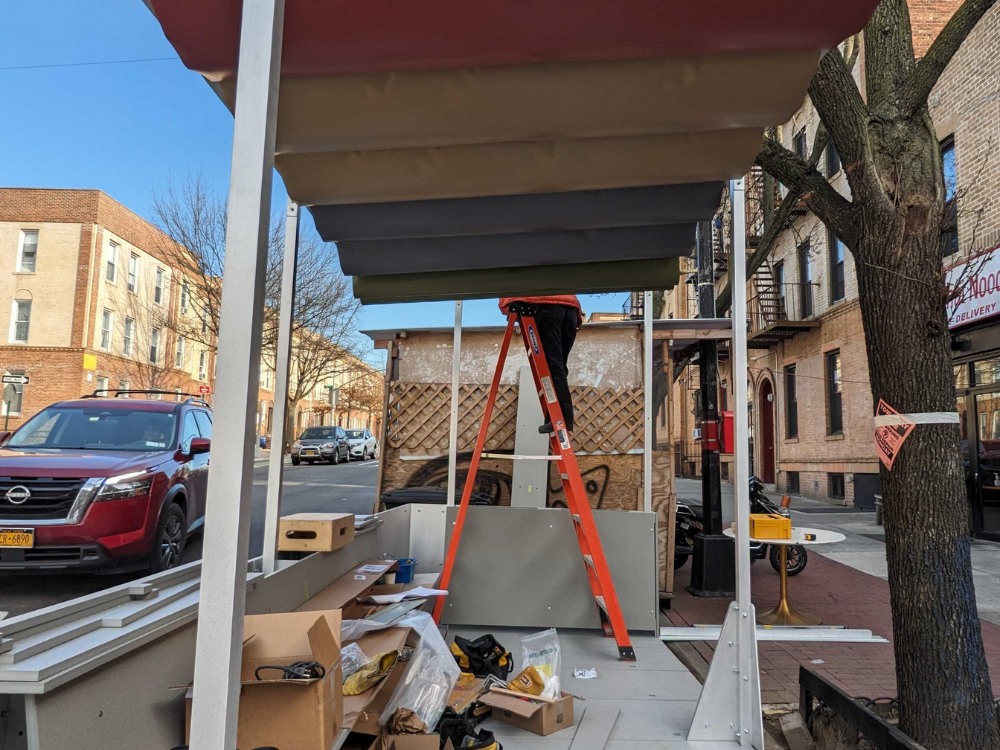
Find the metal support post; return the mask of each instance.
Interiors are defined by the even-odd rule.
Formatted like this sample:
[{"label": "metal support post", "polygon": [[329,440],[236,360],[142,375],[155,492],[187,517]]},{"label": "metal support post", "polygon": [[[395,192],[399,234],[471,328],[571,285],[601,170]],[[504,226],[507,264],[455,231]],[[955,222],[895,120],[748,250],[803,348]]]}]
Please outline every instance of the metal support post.
[{"label": "metal support post", "polygon": [[283,24],[284,0],[244,0],[241,19],[235,118],[221,308],[217,380],[226,385],[215,396],[214,442],[226,448],[216,451],[209,480],[194,677],[194,696],[190,745],[193,750],[235,750],[252,489],[254,420],[258,393],[268,235]]},{"label": "metal support post", "polygon": [[455,319],[453,349],[453,365],[451,389],[451,404],[449,433],[448,485],[446,503],[449,507],[455,505],[457,463],[458,419],[460,400],[461,344],[462,333],[463,301],[455,301]]},{"label": "metal support post", "polygon": [[653,294],[650,290],[644,293],[643,310],[643,372],[644,416],[643,491],[643,505],[645,513],[652,512],[652,482],[654,445],[653,428],[653,316],[652,308],[653,304]]},{"label": "metal support post", "polygon": [[[735,592],[734,569],[734,541],[723,534],[718,411],[718,392],[717,377],[718,345],[716,340],[702,340],[699,345],[699,368],[700,382],[699,397],[702,456],[702,497],[705,532],[694,539],[690,592],[702,597],[732,597]],[[714,258],[711,222],[699,222],[696,227],[697,245],[698,313],[700,318],[710,319],[716,316]]]},{"label": "metal support post", "polygon": [[737,601],[732,603],[727,612],[713,660],[698,703],[688,737],[689,741],[736,739],[742,745],[764,750],[754,605],[751,601],[749,547],[749,423],[747,409],[747,324],[744,180],[730,182],[733,224],[733,261],[730,265],[732,277],[732,319],[733,337],[731,345],[732,373],[735,401],[735,517]]},{"label": "metal support post", "polygon": [[275,568],[278,528],[280,515],[284,465],[284,449],[285,427],[288,404],[289,378],[297,266],[300,207],[289,198],[287,203],[284,253],[278,323],[278,336],[275,366],[275,398],[272,428],[272,441],[268,473],[263,552],[263,572],[268,575],[274,572]]}]

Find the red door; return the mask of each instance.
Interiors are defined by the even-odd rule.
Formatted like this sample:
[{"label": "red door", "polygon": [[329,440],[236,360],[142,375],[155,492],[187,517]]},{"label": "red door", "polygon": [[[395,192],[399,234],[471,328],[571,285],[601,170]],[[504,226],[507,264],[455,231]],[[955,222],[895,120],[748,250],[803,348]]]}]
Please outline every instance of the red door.
[{"label": "red door", "polygon": [[774,401],[773,388],[769,380],[765,380],[760,387],[759,409],[761,414],[760,435],[761,446],[760,457],[760,480],[766,484],[773,484],[775,480],[775,452],[774,419]]}]

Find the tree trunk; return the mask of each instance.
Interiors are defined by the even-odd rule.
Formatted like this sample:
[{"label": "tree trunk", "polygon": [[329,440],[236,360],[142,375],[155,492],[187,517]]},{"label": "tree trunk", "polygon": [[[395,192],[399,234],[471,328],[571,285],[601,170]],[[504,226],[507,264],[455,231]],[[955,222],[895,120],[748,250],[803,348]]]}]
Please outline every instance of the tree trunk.
[{"label": "tree trunk", "polygon": [[[917,424],[902,447],[891,471],[880,466],[901,729],[925,747],[941,750],[1000,747],[1000,740],[976,604],[971,564],[967,496],[956,424]],[[956,411],[956,402],[940,247],[942,200],[929,176],[939,163],[933,128],[918,117],[873,130],[873,151],[893,160],[897,169],[879,170],[897,180],[888,188],[895,201],[856,201],[863,227],[855,253],[872,393],[903,414]]]},{"label": "tree trunk", "polygon": [[285,415],[285,426],[283,438],[283,455],[289,453],[291,445],[298,437],[295,433],[295,422],[296,410],[300,399],[296,398],[289,398]]}]

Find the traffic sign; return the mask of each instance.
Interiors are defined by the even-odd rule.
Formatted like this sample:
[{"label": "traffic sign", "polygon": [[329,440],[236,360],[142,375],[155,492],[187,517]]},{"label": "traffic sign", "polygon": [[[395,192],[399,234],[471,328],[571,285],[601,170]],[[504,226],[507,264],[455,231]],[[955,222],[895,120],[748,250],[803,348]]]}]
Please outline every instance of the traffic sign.
[{"label": "traffic sign", "polygon": [[15,375],[5,374],[0,379],[0,383],[5,384],[26,385],[29,381],[29,377],[25,375]]},{"label": "traffic sign", "polygon": [[210,387],[206,385],[203,385],[199,387],[199,392],[204,395],[206,395],[210,393]]}]

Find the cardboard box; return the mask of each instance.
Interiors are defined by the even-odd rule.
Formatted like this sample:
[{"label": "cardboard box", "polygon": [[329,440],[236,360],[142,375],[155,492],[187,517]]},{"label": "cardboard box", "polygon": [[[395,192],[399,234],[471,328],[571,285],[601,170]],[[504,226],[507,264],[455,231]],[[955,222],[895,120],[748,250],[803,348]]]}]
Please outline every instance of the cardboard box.
[{"label": "cardboard box", "polygon": [[489,691],[480,698],[480,702],[493,708],[492,717],[502,722],[544,736],[574,725],[573,695],[564,693],[561,699],[553,703],[540,703]]},{"label": "cardboard box", "polygon": [[360,619],[375,608],[373,604],[363,608],[357,604],[357,599],[368,595],[372,588],[385,572],[397,569],[397,563],[393,560],[374,559],[355,566],[345,575],[335,581],[299,607],[296,611],[323,611],[337,609],[343,610],[343,619]]},{"label": "cardboard box", "polygon": [[[329,750],[343,724],[342,670],[340,663],[341,616],[339,611],[282,613],[247,616],[244,621],[244,638],[237,739],[238,747],[254,748],[263,746],[293,747],[297,750]],[[317,661],[327,669],[324,677],[304,680],[282,680],[279,672],[269,671],[260,673],[264,680],[256,680],[255,671],[261,665],[286,665],[297,661]],[[191,692],[189,689],[187,704],[187,735],[190,740]]]},{"label": "cardboard box", "polygon": [[458,714],[462,714],[484,691],[485,678],[478,678],[471,674],[462,672],[449,697],[448,706]]},{"label": "cardboard box", "polygon": [[300,513],[280,518],[279,522],[278,551],[329,552],[345,546],[353,541],[355,532],[354,521],[354,514],[342,513]]},{"label": "cardboard box", "polygon": [[[377,737],[370,747],[369,750],[415,750],[437,750],[441,748],[439,734],[405,734],[403,735],[388,735],[384,737]],[[453,746],[450,740],[446,740],[443,750],[453,750]]]},{"label": "cardboard box", "polygon": [[[408,666],[408,662],[398,662],[390,673],[381,681],[365,692],[354,696],[344,696],[344,726],[350,727],[352,731],[369,735],[379,735],[383,729],[377,722]],[[407,645],[416,645],[417,637],[409,628],[389,628],[383,630],[370,632],[355,641],[366,655],[371,658],[380,653],[400,649]]]}]

